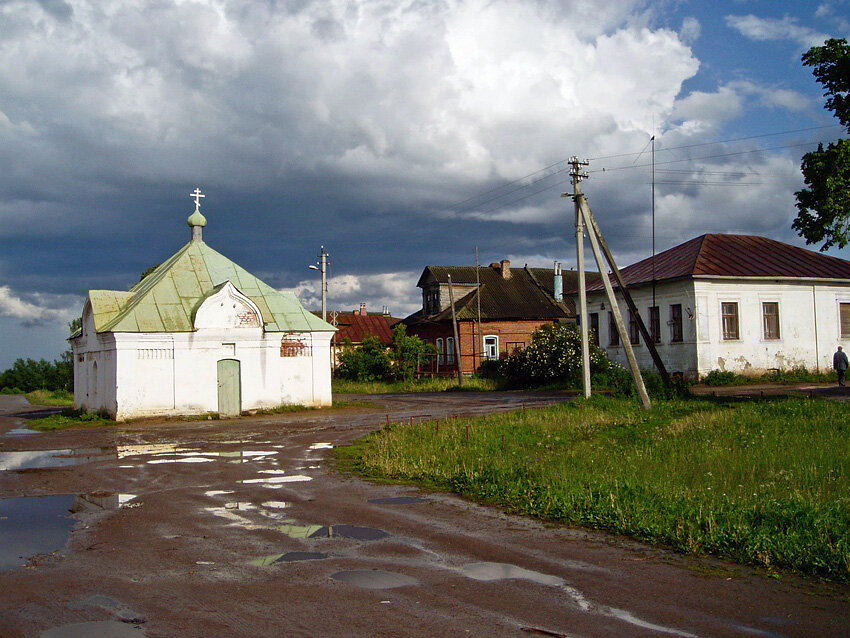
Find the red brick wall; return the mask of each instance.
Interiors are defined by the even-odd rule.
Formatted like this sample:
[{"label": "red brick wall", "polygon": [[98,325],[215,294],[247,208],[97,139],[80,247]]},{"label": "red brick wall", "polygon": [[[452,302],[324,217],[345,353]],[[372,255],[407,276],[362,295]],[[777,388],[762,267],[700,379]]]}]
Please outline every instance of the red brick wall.
[{"label": "red brick wall", "polygon": [[[512,353],[508,349],[523,348],[530,343],[532,333],[544,325],[551,322],[543,320],[520,320],[516,321],[502,321],[482,322],[479,335],[478,325],[470,321],[462,321],[458,324],[463,373],[470,373],[477,369],[482,360],[482,336],[496,335],[499,339],[499,355],[501,359]],[[408,334],[416,335],[433,346],[438,338],[446,339],[453,336],[452,324],[448,322],[443,324],[424,324],[408,327]],[[441,365],[439,370],[448,372],[456,370],[455,366]],[[473,328],[475,333],[473,338]]]}]

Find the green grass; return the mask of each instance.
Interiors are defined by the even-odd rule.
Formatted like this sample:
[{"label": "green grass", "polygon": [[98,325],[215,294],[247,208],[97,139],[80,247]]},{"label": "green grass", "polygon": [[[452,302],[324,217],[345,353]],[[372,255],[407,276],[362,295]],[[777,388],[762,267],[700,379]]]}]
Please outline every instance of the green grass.
[{"label": "green grass", "polygon": [[704,385],[713,387],[724,386],[736,386],[769,383],[783,384],[802,383],[834,383],[837,379],[836,371],[818,372],[812,372],[803,367],[784,370],[776,370],[757,376],[745,375],[729,371],[712,370],[699,381]]},{"label": "green grass", "polygon": [[95,427],[115,425],[115,421],[108,418],[105,413],[87,413],[79,410],[67,409],[59,413],[43,418],[30,420],[27,424],[28,428],[39,431],[52,431],[65,429],[73,427]]},{"label": "green grass", "polygon": [[36,390],[26,394],[26,398],[30,403],[35,405],[54,406],[68,407],[73,405],[74,401],[73,393],[63,390]]},{"label": "green grass", "polygon": [[850,432],[844,404],[817,399],[787,398],[756,402],[697,400],[656,402],[650,412],[643,411],[637,402],[596,397],[544,409],[438,422],[394,424],[338,452],[344,466],[372,478],[415,483],[452,491],[517,512],[555,521],[613,531],[694,554],[713,554],[768,568],[785,568],[840,581],[850,581]]},{"label": "green grass", "polygon": [[389,382],[375,381],[371,382],[357,381],[351,381],[343,379],[333,379],[332,392],[342,394],[375,394],[420,392],[465,391],[490,391],[495,389],[496,385],[494,381],[477,377],[464,378],[462,387],[458,386],[456,376],[446,377],[425,378],[409,381]]}]

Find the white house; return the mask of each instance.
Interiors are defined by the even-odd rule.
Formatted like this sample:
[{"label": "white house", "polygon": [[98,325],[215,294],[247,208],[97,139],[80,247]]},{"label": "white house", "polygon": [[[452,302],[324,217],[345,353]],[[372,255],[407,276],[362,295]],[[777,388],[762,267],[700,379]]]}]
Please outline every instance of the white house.
[{"label": "white house", "polygon": [[[832,355],[838,345],[850,340],[850,262],[758,236],[705,234],[621,270],[624,280],[669,372],[694,379],[716,369],[751,374],[803,366],[812,371],[831,369]],[[598,344],[614,359],[626,365],[627,361],[601,281],[588,285],[589,328],[595,333]],[[653,362],[634,321],[618,292],[618,300],[629,334],[639,365],[651,370]]]},{"label": "white house", "polygon": [[157,415],[217,413],[236,416],[245,410],[277,407],[283,404],[331,405],[331,373],[330,342],[335,328],[304,309],[294,294],[275,290],[204,243],[201,232],[207,221],[199,211],[200,191],[195,190],[196,210],[188,219],[193,239],[128,291],[90,290],[84,305],[81,330],[70,338],[74,359],[74,407],[92,411],[105,410],[115,419]]}]

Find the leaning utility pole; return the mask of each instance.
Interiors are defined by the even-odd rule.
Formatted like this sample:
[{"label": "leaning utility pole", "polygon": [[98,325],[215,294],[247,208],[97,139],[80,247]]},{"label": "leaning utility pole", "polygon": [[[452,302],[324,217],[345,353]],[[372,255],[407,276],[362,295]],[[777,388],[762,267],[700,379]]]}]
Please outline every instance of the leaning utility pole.
[{"label": "leaning utility pole", "polygon": [[576,156],[571,159],[572,164],[571,175],[574,188],[575,216],[577,255],[579,318],[581,340],[583,396],[588,399],[591,395],[588,323],[588,318],[585,283],[584,248],[584,224],[579,205],[579,196],[581,196],[581,188],[580,183],[587,175],[580,172],[579,166],[586,166],[588,162],[579,162]]},{"label": "leaning utility pole", "polygon": [[462,366],[458,327],[455,309],[453,290],[451,275],[447,275],[453,327],[455,356],[457,365],[458,385],[463,386],[463,371]]},{"label": "leaning utility pole", "polygon": [[[580,222],[589,229],[589,237],[591,245],[611,309],[612,314],[625,351],[638,393],[644,408],[651,409],[651,403],[643,381],[631,343],[609,278],[607,274],[608,270],[600,246],[601,232],[596,224],[586,200],[580,189],[579,180],[575,180],[576,191],[573,195],[576,203],[577,215],[577,224]],[[575,156],[571,160],[573,167],[570,173],[580,177],[584,177],[580,172],[580,167],[588,164],[580,162]],[[619,284],[621,291],[630,300],[630,295],[623,284]],[[617,270],[612,257],[610,259],[612,270]],[[640,321],[639,314],[635,318]]]}]

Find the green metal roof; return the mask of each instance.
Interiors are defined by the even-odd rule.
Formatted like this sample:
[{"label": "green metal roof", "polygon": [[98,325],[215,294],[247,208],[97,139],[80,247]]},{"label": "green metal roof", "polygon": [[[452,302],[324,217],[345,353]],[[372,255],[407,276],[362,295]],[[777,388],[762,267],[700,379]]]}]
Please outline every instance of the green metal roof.
[{"label": "green metal roof", "polygon": [[335,327],[305,310],[294,293],[277,291],[201,241],[194,239],[127,292],[115,291],[89,291],[97,332],[194,332],[194,314],[203,301],[218,287],[228,281],[256,304],[261,312],[266,331],[276,332],[299,331],[336,331]]}]

